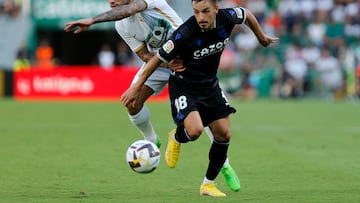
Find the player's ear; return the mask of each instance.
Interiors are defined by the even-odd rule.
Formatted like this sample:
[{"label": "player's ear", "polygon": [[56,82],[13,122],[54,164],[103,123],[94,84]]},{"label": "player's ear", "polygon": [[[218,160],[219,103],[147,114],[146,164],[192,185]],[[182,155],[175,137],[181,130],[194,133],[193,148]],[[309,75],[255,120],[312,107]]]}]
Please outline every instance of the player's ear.
[{"label": "player's ear", "polygon": [[218,12],[219,8],[219,4],[217,3],[216,2],[215,9],[216,15]]}]

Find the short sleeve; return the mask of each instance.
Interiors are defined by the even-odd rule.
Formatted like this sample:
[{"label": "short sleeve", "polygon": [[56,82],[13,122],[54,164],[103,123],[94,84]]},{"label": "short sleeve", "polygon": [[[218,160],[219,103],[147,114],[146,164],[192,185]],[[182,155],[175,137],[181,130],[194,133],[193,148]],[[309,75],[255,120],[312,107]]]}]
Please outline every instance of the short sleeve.
[{"label": "short sleeve", "polygon": [[246,10],[244,8],[240,7],[235,7],[237,8],[230,8],[226,10],[229,12],[229,13],[232,19],[235,24],[243,24],[246,20]]},{"label": "short sleeve", "polygon": [[171,36],[162,46],[159,50],[157,55],[162,61],[167,62],[168,62],[174,59],[178,54],[181,49],[183,42],[183,37],[179,30],[176,30]]},{"label": "short sleeve", "polygon": [[115,24],[115,28],[117,32],[120,36],[126,43],[130,48],[132,51],[136,52],[140,49],[145,46],[144,43],[134,38],[130,33],[125,30],[126,26],[125,26],[121,24],[125,22],[119,21],[118,20]]},{"label": "short sleeve", "polygon": [[143,1],[147,4],[147,8],[150,9],[155,8],[156,7],[156,3],[160,3],[159,2],[158,0],[145,0]]}]

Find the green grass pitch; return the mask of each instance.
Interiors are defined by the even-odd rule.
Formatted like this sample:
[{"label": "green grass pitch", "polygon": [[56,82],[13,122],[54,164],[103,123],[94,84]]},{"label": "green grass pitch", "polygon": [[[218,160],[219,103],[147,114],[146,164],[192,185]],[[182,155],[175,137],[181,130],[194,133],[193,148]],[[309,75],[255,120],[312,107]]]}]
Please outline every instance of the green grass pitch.
[{"label": "green grass pitch", "polygon": [[239,111],[231,117],[232,140],[229,151],[230,162],[237,172],[241,181],[241,191],[233,192],[227,188],[221,173],[217,179],[217,187],[228,195],[224,198],[217,198],[199,195],[199,188],[207,166],[207,156],[210,143],[205,133],[195,142],[183,145],[177,168],[168,170],[163,157],[167,141],[167,132],[174,127],[171,117],[168,103],[149,103],[153,124],[163,143],[161,148],[162,158],[159,168],[150,174],[136,174],[128,166],[125,160],[125,153],[129,145],[134,141],[142,138],[129,121],[124,107],[119,102],[18,102],[7,99],[0,99],[0,202],[8,203],[89,202],[103,203],[110,202],[148,202],[152,203],[195,202],[300,202],[328,203],[333,202],[360,202],[360,104],[353,102],[299,101],[257,101],[253,102],[235,101],[231,102]]}]

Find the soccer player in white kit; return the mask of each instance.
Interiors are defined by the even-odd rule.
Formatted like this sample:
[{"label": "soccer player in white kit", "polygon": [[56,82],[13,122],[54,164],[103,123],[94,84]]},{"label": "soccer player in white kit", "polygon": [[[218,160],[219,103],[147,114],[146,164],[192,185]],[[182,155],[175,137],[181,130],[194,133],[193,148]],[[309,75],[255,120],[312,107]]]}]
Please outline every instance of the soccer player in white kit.
[{"label": "soccer player in white kit", "polygon": [[[140,73],[147,62],[164,43],[174,30],[178,28],[183,22],[174,10],[169,6],[165,0],[108,0],[112,10],[106,12],[91,18],[87,18],[66,23],[64,30],[68,32],[72,30],[76,34],[86,30],[92,25],[100,22],[115,21],[115,27],[118,33],[131,49],[135,53],[145,62],[135,76],[132,83],[136,82]],[[169,64],[161,64],[147,80],[141,91],[139,101],[136,105],[127,107],[128,113],[130,120],[140,131],[146,140],[153,142],[159,147],[161,143],[159,138],[155,132],[151,123],[149,111],[144,104],[147,99],[152,95],[156,95],[162,92],[165,86],[167,85],[171,70],[178,71],[183,70],[182,61],[176,60]],[[232,190],[237,191],[240,189],[240,183],[236,174],[227,160],[224,165],[221,171],[225,178],[227,184]],[[205,129],[211,141],[213,137],[210,129]]]},{"label": "soccer player in white kit", "polygon": [[[144,1],[147,5],[147,9],[115,22],[115,27],[118,33],[128,45],[132,51],[138,55],[144,62],[143,67],[150,57],[152,57],[165,41],[171,33],[183,23],[181,19],[171,7],[163,0],[146,0]],[[151,123],[148,109],[144,104],[147,99],[152,95],[156,95],[161,93],[168,82],[170,71],[169,64],[161,64],[147,81],[144,88],[141,102],[133,108],[133,107],[128,108],[129,118],[141,132],[147,140],[153,142],[160,148],[160,141],[155,132]],[[136,82],[140,73],[142,68],[141,68],[135,76],[132,83]]]}]

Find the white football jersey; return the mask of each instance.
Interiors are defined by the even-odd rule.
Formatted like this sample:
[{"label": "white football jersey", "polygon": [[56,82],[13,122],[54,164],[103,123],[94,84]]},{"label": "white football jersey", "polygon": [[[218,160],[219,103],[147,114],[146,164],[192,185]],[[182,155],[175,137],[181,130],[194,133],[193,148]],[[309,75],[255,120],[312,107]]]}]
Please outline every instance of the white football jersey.
[{"label": "white football jersey", "polygon": [[172,33],[176,29],[183,23],[182,19],[178,16],[176,12],[169,6],[165,0],[144,0],[147,5],[147,9],[143,11],[123,19],[115,22],[115,27],[118,33],[122,38],[135,53],[143,47],[147,45],[148,50],[152,52],[156,50],[161,47],[161,46]]}]

